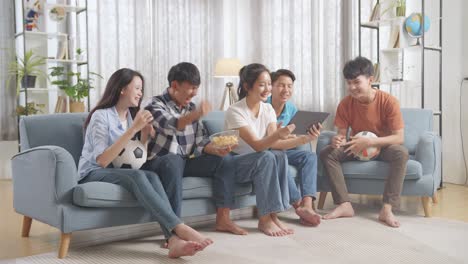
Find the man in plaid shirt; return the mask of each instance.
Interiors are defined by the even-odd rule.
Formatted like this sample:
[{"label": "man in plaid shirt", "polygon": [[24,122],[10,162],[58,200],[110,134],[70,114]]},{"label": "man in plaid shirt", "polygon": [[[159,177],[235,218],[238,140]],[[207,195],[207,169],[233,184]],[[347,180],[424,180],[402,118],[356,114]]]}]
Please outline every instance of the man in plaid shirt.
[{"label": "man in plaid shirt", "polygon": [[[197,93],[200,83],[200,73],[196,66],[190,63],[183,62],[171,67],[168,76],[169,87],[160,95],[152,98],[152,102],[144,108],[151,112],[154,118],[153,125],[156,131],[156,136],[152,150],[157,157],[153,167],[149,168],[158,174],[165,189],[174,212],[179,216],[181,212],[182,190],[182,178],[186,176],[199,177],[214,176],[215,179],[220,179],[230,162],[223,162],[223,157],[230,153],[232,148],[221,149],[215,148],[209,140],[208,135],[200,119],[211,110],[211,106],[207,101],[202,101],[198,108],[191,100]],[[224,189],[215,187],[215,191]]]}]

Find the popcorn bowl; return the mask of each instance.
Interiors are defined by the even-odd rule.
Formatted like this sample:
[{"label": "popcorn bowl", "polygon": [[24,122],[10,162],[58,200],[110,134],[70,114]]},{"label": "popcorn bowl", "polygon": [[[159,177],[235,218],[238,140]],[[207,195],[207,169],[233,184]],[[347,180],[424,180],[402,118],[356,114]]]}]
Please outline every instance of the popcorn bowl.
[{"label": "popcorn bowl", "polygon": [[226,130],[228,131],[224,131],[216,133],[210,136],[209,138],[215,148],[226,148],[232,146],[237,145],[239,140],[239,131],[237,130]]}]

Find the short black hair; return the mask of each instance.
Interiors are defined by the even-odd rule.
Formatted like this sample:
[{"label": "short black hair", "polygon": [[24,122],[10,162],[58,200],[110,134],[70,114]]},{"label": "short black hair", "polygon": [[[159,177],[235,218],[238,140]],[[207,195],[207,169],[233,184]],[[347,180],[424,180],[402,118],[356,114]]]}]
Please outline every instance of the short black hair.
[{"label": "short black hair", "polygon": [[271,77],[272,83],[273,83],[279,79],[279,77],[283,76],[287,76],[291,78],[293,82],[297,79],[296,78],[293,72],[289,70],[285,69],[280,69],[276,71],[271,73]]},{"label": "short black hair", "polygon": [[369,78],[370,76],[374,76],[374,68],[372,62],[368,59],[364,57],[356,57],[355,59],[348,61],[345,65],[343,69],[343,74],[345,78],[345,79],[350,80],[356,79],[358,76],[363,75]]},{"label": "short black hair", "polygon": [[176,65],[172,66],[168,74],[168,78],[169,86],[171,86],[172,81],[176,81],[180,83],[187,81],[188,82],[193,85],[199,86],[201,82],[200,79],[200,73],[198,69],[194,64],[187,62],[181,62]]}]

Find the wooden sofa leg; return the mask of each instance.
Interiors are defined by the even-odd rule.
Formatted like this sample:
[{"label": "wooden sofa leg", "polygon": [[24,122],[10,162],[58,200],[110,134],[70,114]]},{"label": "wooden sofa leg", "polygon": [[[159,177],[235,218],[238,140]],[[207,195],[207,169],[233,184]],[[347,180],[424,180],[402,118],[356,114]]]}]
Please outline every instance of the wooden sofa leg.
[{"label": "wooden sofa leg", "polygon": [[432,215],[432,206],[430,202],[431,197],[428,197],[425,196],[421,197],[421,198],[423,206],[424,209],[425,217],[431,217]]},{"label": "wooden sofa leg", "polygon": [[32,222],[32,218],[27,216],[23,216],[22,231],[22,237],[29,237],[29,235],[31,227]]},{"label": "wooden sofa leg", "polygon": [[328,192],[320,192],[318,204],[318,209],[323,209],[326,198]]},{"label": "wooden sofa leg", "polygon": [[67,256],[70,242],[71,236],[72,233],[62,233],[61,235],[61,239],[58,256],[59,259],[62,259]]},{"label": "wooden sofa leg", "polygon": [[435,192],[432,198],[432,200],[433,204],[437,204],[438,202],[438,194],[439,193]]}]

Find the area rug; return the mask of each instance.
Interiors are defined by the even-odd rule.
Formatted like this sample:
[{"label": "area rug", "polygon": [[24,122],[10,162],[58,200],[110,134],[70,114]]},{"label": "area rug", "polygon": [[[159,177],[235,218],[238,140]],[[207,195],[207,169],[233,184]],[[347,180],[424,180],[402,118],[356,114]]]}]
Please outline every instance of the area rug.
[{"label": "area rug", "polygon": [[356,217],[324,221],[318,228],[300,226],[293,212],[285,212],[280,216],[289,226],[295,229],[295,234],[284,237],[268,237],[256,231],[256,220],[250,219],[236,221],[239,225],[248,229],[250,233],[248,236],[237,236],[223,233],[213,232],[210,227],[200,229],[216,242],[195,256],[176,259],[167,259],[167,251],[159,246],[163,238],[159,236],[110,243],[96,246],[70,249],[68,257],[62,260],[57,259],[55,252],[11,260],[0,261],[1,264],[12,263],[45,263],[49,264],[62,263],[72,264],[91,263],[109,264],[164,263],[280,263],[391,263],[468,263],[468,223],[437,218],[426,218],[415,215],[399,215],[402,226],[397,229],[387,227],[376,220],[377,209],[358,209]]}]

